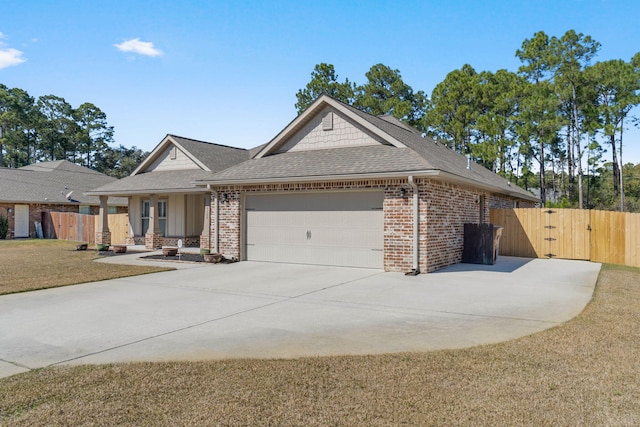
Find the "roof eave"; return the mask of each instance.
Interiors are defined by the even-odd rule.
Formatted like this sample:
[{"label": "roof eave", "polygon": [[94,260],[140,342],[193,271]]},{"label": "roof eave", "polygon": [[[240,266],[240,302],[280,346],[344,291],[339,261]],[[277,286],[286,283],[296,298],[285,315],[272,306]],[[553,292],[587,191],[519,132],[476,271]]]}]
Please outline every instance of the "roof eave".
[{"label": "roof eave", "polygon": [[282,177],[271,177],[255,179],[227,179],[215,180],[211,179],[195,181],[195,185],[200,186],[250,185],[255,184],[268,184],[275,183],[298,182],[336,181],[372,179],[403,178],[409,176],[431,178],[466,186],[486,190],[495,193],[503,194],[522,199],[527,199],[533,201],[539,200],[534,196],[530,196],[514,191],[484,183],[468,178],[439,170],[432,169],[428,170],[414,170],[387,172],[354,174],[327,175]]},{"label": "roof eave", "polygon": [[204,193],[205,191],[198,187],[184,187],[186,188],[164,189],[147,189],[125,190],[102,191],[98,192],[89,192],[84,194],[88,196],[105,196],[122,197],[126,197],[134,195],[165,194],[186,193],[193,194]]},{"label": "roof eave", "polygon": [[484,183],[480,181],[454,174],[449,172],[440,171],[437,175],[438,178],[444,181],[450,182],[481,189],[493,192],[507,195],[536,202],[540,200],[532,194],[530,195],[519,192],[514,189],[513,190]]},{"label": "roof eave", "polygon": [[[90,201],[85,201],[69,202],[45,200],[0,200],[0,203],[9,204],[33,204],[50,205],[73,206],[98,206],[100,202]],[[113,203],[112,206],[126,206],[126,203]]]},{"label": "roof eave", "polygon": [[399,172],[385,172],[373,173],[351,174],[323,175],[300,176],[278,177],[273,177],[246,179],[196,180],[195,185],[202,186],[210,185],[214,186],[231,185],[246,185],[272,183],[297,182],[337,181],[346,180],[378,179],[383,178],[401,178],[410,175],[414,175],[426,173],[427,171],[403,171]]}]

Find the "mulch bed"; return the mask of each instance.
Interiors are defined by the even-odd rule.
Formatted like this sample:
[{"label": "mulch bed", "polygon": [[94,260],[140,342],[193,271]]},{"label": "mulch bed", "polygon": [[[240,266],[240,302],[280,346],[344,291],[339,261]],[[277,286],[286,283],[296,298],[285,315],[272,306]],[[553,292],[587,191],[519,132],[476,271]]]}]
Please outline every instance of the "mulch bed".
[{"label": "mulch bed", "polygon": [[204,258],[202,255],[189,253],[183,253],[180,257],[176,256],[165,256],[161,254],[145,256],[140,258],[151,260],[174,261],[197,262],[204,262]]}]

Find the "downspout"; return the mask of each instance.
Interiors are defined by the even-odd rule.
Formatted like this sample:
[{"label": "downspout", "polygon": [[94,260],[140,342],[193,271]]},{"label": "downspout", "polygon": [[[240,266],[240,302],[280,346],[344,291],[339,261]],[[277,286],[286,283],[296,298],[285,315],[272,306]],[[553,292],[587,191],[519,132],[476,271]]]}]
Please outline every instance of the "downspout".
[{"label": "downspout", "polygon": [[411,272],[405,274],[414,276],[420,274],[419,263],[419,196],[418,185],[416,184],[412,175],[408,176],[408,182],[412,189],[413,199],[413,259],[412,268]]},{"label": "downspout", "polygon": [[[219,199],[217,190],[213,191],[214,201],[214,210],[213,214],[215,223],[215,229],[214,234],[215,232],[214,245],[214,253],[219,253]],[[207,188],[212,191],[211,185],[207,183]]]}]

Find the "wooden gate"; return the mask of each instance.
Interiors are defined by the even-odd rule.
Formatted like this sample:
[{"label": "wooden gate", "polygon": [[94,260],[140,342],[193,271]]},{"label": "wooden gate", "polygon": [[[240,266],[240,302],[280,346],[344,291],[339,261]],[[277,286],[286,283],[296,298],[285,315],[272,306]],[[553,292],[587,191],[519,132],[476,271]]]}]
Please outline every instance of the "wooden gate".
[{"label": "wooden gate", "polygon": [[[120,214],[108,214],[108,226],[111,233],[111,244],[125,244],[128,236],[129,228],[128,213],[122,213]],[[95,222],[94,226],[96,230],[99,229],[99,215],[95,215]],[[92,239],[93,243],[95,240],[95,235]]]},{"label": "wooden gate", "polygon": [[603,211],[595,211],[571,209],[491,209],[491,223],[505,227],[500,243],[500,254],[513,256],[532,257],[547,257],[586,260],[635,266],[640,266],[640,214]]}]

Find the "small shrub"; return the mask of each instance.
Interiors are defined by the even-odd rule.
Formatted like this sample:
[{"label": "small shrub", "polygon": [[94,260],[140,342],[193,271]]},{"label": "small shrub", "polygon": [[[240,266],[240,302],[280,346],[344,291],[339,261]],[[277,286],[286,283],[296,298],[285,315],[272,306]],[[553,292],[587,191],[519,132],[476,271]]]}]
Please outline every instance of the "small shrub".
[{"label": "small shrub", "polygon": [[0,239],[5,239],[7,235],[9,228],[9,224],[8,219],[5,215],[0,215]]}]

